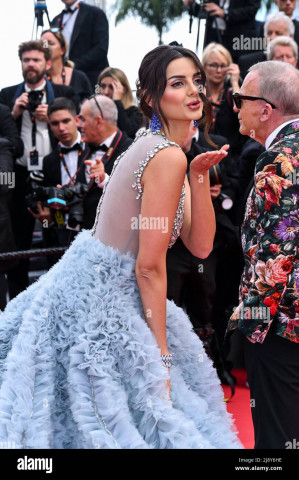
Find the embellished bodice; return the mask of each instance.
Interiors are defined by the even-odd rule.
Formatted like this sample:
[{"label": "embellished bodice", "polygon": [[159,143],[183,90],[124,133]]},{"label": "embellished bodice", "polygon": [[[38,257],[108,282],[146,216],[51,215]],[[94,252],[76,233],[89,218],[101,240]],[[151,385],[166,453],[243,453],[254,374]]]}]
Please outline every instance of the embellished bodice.
[{"label": "embellished bodice", "polygon": [[[175,143],[170,141],[160,132],[152,132],[149,130],[142,130],[135,139],[131,146],[123,153],[116,160],[110,177],[105,187],[98,206],[95,223],[91,233],[103,243],[118,249],[123,253],[131,252],[135,256],[137,256],[139,244],[139,228],[135,225],[139,225],[137,220],[140,218],[141,204],[143,192],[141,182],[143,173],[150,160],[160,151],[165,148],[172,146],[180,147]],[[183,184],[175,219],[169,242],[169,248],[174,244],[180,233],[183,222],[184,210],[185,188]]]}]

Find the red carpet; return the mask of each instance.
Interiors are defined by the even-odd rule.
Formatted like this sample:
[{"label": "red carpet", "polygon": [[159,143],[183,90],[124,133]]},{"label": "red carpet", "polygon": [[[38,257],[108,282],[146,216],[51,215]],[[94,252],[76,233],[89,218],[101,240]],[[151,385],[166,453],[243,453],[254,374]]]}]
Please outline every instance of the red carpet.
[{"label": "red carpet", "polygon": [[[246,372],[242,369],[236,369],[231,372],[237,379],[235,394],[227,403],[227,411],[232,414],[235,421],[235,425],[237,429],[239,438],[245,449],[253,449],[254,445],[254,435],[251,415],[250,402],[250,394],[249,389],[246,385]],[[231,392],[229,386],[223,385],[225,399],[229,397]]]}]

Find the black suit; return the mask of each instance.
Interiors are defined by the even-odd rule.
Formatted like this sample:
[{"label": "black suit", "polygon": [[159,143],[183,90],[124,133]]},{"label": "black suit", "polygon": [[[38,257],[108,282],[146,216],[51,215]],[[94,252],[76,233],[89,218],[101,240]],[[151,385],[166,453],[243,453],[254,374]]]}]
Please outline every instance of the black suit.
[{"label": "black suit", "polygon": [[[229,10],[226,19],[226,29],[222,37],[222,43],[230,52],[235,62],[242,52],[239,50],[233,48],[234,44],[234,39],[239,38],[241,34],[245,37],[256,37],[256,31],[255,16],[261,5],[261,0],[230,0]],[[207,27],[207,32],[205,45],[214,41],[218,42],[218,39],[216,29],[212,28],[212,24],[215,18],[216,17],[208,16]],[[214,0],[214,3],[219,4],[219,0]]]},{"label": "black suit", "polygon": [[[25,200],[25,196],[30,192],[28,179],[29,173],[26,167],[16,164],[15,167],[15,187],[13,190],[13,195],[11,209],[11,214],[13,230],[18,250],[26,250],[30,249],[32,241],[32,235],[34,227],[35,219],[28,211]],[[8,281],[10,298],[14,297],[28,286],[29,282],[28,274],[29,268],[29,259],[22,259],[17,266],[8,272]],[[0,103],[8,106],[11,111],[15,101],[25,90],[23,83],[2,89],[0,93]],[[70,87],[52,84],[47,80],[45,91],[46,89],[47,103],[56,97],[63,96],[73,99],[75,94]],[[52,133],[48,127],[52,148],[54,148],[57,142]],[[22,123],[22,114],[16,121],[19,133],[21,133]]]},{"label": "black suit", "polygon": [[[76,68],[86,73],[91,83],[92,87],[96,86],[98,75],[103,69],[108,66],[107,56],[109,39],[109,27],[106,15],[101,9],[81,2],[72,34],[69,51],[69,59],[74,62]],[[62,13],[53,19],[52,26],[61,27]]]},{"label": "black suit", "polygon": [[261,62],[266,61],[267,59],[266,54],[262,51],[257,51],[257,52],[244,55],[243,55],[239,57],[238,62],[240,70],[240,75],[243,80],[246,76],[250,67],[255,64]]}]

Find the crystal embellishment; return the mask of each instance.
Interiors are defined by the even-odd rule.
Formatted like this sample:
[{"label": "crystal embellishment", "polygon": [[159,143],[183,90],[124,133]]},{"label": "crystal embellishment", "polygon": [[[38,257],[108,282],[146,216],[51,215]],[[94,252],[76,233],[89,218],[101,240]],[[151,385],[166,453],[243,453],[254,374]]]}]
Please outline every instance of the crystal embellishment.
[{"label": "crystal embellishment", "polygon": [[[142,175],[149,161],[161,150],[170,146],[175,146],[181,148],[179,145],[174,142],[169,141],[162,133],[163,132],[151,132],[163,137],[164,141],[165,142],[157,144],[153,150],[148,152],[145,159],[139,163],[139,169],[134,171],[136,179],[132,186],[137,192],[136,199],[138,200],[142,198],[143,192],[141,182]],[[183,223],[184,211],[185,185],[183,185],[176,214],[168,248],[171,248],[179,236]]]}]

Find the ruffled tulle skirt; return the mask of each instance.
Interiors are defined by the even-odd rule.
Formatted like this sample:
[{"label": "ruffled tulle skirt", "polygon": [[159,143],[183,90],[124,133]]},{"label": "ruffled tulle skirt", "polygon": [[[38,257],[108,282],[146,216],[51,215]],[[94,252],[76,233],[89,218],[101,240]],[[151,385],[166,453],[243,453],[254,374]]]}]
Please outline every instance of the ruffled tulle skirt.
[{"label": "ruffled tulle skirt", "polygon": [[0,442],[8,442],[18,448],[123,448],[127,449],[150,448],[241,448],[223,400],[223,394],[217,375],[185,313],[172,302],[167,301],[167,332],[169,349],[173,356],[174,365],[171,369],[171,401],[169,401],[166,387],[167,370],[161,363],[160,352],[153,335],[145,321],[135,276],[135,259],[101,243],[92,237],[89,231],[83,231],[56,265],[35,283],[10,302],[0,318]]}]

